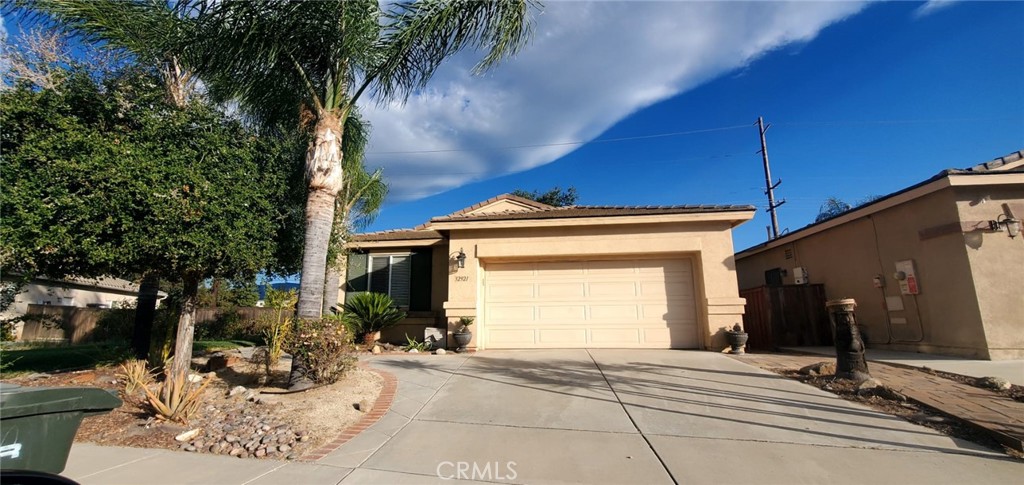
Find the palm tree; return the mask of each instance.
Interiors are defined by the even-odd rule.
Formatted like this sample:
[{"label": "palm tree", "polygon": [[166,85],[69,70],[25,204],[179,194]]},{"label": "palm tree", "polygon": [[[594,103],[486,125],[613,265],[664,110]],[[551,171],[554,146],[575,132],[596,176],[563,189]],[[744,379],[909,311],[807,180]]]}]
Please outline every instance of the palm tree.
[{"label": "palm tree", "polygon": [[[389,190],[383,179],[383,170],[379,168],[372,173],[368,172],[364,166],[362,149],[365,145],[365,137],[359,134],[368,130],[366,126],[353,121],[346,126],[344,144],[346,148],[346,155],[343,160],[343,170],[345,174],[341,190],[336,201],[335,220],[329,249],[323,301],[323,312],[328,313],[337,302],[340,286],[344,274],[347,254],[343,245],[353,230],[364,228],[372,222],[378,213]],[[351,113],[349,119],[354,119]]]},{"label": "palm tree", "polygon": [[288,126],[281,123],[295,122],[313,135],[305,159],[308,187],[298,317],[315,319],[321,315],[329,244],[335,222],[336,198],[344,186],[342,159],[346,150],[345,131],[350,114],[364,95],[380,103],[406,99],[414,90],[424,87],[442,62],[469,47],[486,52],[474,70],[481,73],[516,53],[526,44],[531,28],[529,13],[535,0],[444,0],[396,1],[383,10],[376,0],[265,1],[241,0],[138,0],[131,2],[112,0],[19,0],[21,5],[46,13],[90,37],[148,58],[159,59],[166,76],[183,84],[199,76],[214,99],[234,101],[252,121],[266,127]]},{"label": "palm tree", "polygon": [[200,38],[213,44],[201,49],[205,56],[199,70],[215,95],[237,101],[241,109],[256,121],[268,123],[295,118],[310,130],[313,138],[306,155],[308,190],[305,240],[297,315],[307,319],[321,316],[328,249],[338,193],[343,189],[344,121],[364,94],[381,103],[404,99],[416,89],[424,87],[438,67],[451,56],[469,47],[487,51],[475,69],[480,73],[519,51],[525,44],[530,32],[529,12],[532,0],[458,1],[397,1],[383,11],[376,0],[331,0],[311,2],[222,0],[198,17]]}]

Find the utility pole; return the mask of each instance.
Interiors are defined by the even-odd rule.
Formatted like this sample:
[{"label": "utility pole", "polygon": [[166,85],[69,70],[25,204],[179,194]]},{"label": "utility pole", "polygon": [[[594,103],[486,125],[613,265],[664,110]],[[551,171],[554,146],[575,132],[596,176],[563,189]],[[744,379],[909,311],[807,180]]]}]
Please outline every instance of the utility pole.
[{"label": "utility pole", "polygon": [[784,199],[776,203],[774,196],[774,189],[781,184],[781,178],[774,184],[772,184],[769,161],[767,150],[765,134],[770,125],[765,126],[762,117],[758,117],[757,124],[760,136],[761,150],[764,168],[766,188],[765,192],[769,202],[767,210],[770,214],[771,220],[771,232],[769,239],[779,238],[779,228],[776,209],[785,203]]}]

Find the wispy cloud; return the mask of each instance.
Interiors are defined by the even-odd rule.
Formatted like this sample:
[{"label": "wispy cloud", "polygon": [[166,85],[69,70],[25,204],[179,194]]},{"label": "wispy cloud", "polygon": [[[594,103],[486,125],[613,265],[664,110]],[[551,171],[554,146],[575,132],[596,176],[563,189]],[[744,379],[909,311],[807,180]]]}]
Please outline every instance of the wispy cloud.
[{"label": "wispy cloud", "polygon": [[915,18],[920,18],[931,14],[937,11],[948,8],[950,6],[960,1],[961,0],[929,0],[916,9],[913,14]]},{"label": "wispy cloud", "polygon": [[411,97],[405,105],[397,103],[384,107],[364,106],[364,114],[374,124],[368,164],[385,167],[395,200],[409,200],[437,193],[476,180],[527,169],[555,160],[574,149],[575,145],[529,146],[592,139],[618,121],[643,108],[686,91],[720,75],[742,67],[767,52],[795,42],[808,42],[827,26],[859,11],[864,4],[845,2],[592,2],[549,2],[538,20],[534,41],[518,58],[479,78],[469,74],[475,59],[467,54],[441,69],[429,88]]}]

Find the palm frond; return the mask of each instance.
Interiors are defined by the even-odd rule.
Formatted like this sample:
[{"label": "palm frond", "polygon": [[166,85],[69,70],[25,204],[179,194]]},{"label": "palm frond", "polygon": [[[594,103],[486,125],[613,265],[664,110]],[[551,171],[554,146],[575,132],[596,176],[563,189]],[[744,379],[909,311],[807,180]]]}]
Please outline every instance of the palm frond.
[{"label": "palm frond", "polygon": [[379,101],[400,97],[405,98],[414,90],[424,86],[436,70],[445,60],[463,49],[470,48],[485,50],[486,54],[474,69],[478,73],[489,69],[504,59],[515,55],[527,44],[532,32],[530,9],[540,4],[532,0],[456,1],[432,0],[395,2],[384,15],[384,32],[375,50],[381,53],[379,63],[370,68],[362,85],[352,97],[357,98],[368,88],[372,86]]}]

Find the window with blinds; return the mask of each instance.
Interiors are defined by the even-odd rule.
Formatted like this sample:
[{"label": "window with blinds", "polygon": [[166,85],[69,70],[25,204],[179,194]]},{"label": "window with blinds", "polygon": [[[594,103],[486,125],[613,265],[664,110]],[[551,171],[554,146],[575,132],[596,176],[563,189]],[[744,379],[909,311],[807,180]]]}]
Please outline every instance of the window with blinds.
[{"label": "window with blinds", "polygon": [[397,306],[408,307],[410,302],[411,286],[411,270],[412,264],[410,255],[371,255],[369,258],[368,291],[388,294],[394,301]]}]

